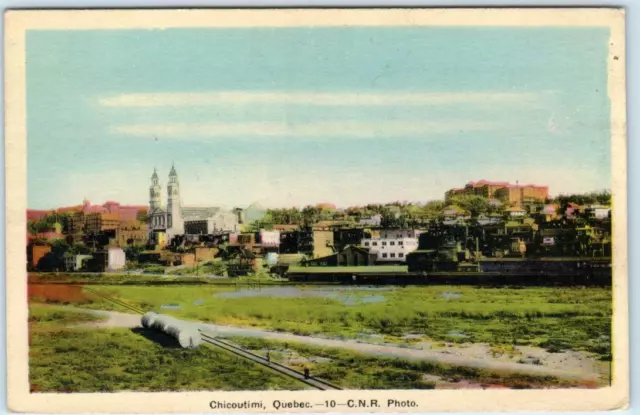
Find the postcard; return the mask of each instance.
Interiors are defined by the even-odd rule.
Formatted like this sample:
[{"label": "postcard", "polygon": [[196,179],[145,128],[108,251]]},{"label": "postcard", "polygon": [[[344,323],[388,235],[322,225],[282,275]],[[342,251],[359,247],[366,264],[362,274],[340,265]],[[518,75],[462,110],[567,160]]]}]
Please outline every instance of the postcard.
[{"label": "postcard", "polygon": [[7,330],[9,409],[37,413],[298,413],[343,412],[589,411],[626,408],[629,394],[624,9],[420,9],[15,10],[6,13]]}]

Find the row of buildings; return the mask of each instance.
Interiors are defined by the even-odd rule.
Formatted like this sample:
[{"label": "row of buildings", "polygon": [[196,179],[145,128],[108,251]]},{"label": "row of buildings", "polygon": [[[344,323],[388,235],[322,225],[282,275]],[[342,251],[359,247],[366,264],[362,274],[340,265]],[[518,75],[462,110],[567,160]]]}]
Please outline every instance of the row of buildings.
[{"label": "row of buildings", "polygon": [[[163,202],[159,177],[154,168],[149,189],[149,206],[122,206],[114,202],[95,207],[87,201],[72,210],[66,237],[72,242],[89,242],[94,252],[106,252],[106,260],[98,259],[97,264],[105,263],[105,269],[119,269],[125,266],[121,247],[137,245],[146,247],[147,253],[143,258],[169,265],[191,265],[225,254],[226,258],[241,257],[255,262],[259,259],[267,265],[294,263],[319,266],[338,265],[358,266],[363,265],[410,264],[417,260],[434,262],[434,258],[462,262],[481,258],[541,255],[605,255],[610,247],[610,207],[600,205],[579,206],[574,204],[564,207],[547,203],[548,189],[544,186],[510,184],[506,182],[471,182],[461,189],[453,189],[446,194],[447,203],[439,220],[403,227],[383,227],[381,214],[354,220],[324,220],[305,227],[302,223],[273,225],[269,230],[262,229],[256,232],[244,232],[242,225],[259,219],[266,213],[257,207],[228,210],[214,206],[187,206],[182,204],[178,174],[172,165],[166,189],[167,200]],[[506,206],[474,217],[469,212],[452,202],[455,195],[477,195],[486,198],[496,206]],[[35,267],[46,248],[31,250],[30,264]],[[68,269],[78,269],[77,256]],[[196,250],[211,249],[206,255]]]}]

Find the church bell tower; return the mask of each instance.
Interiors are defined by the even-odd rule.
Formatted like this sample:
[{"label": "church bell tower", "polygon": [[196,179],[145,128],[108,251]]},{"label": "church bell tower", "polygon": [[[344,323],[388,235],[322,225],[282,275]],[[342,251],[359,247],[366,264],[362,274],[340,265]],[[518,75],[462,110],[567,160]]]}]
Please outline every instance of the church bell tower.
[{"label": "church bell tower", "polygon": [[180,211],[181,205],[179,191],[179,182],[177,173],[173,164],[169,176],[169,180],[167,189],[168,193],[167,214],[167,229],[173,229],[175,234],[181,233],[180,229],[181,227],[181,216]]},{"label": "church bell tower", "polygon": [[151,175],[150,198],[150,210],[151,212],[161,207],[161,188],[159,183],[159,179],[155,167],[152,177]]}]

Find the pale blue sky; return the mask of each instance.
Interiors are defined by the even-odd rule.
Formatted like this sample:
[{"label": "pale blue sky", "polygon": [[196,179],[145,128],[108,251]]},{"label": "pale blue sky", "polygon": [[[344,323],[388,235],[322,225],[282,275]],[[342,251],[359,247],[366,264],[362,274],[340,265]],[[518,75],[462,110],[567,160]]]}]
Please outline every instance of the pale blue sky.
[{"label": "pale blue sky", "polygon": [[332,28],[298,28],[66,31],[36,31],[27,33],[28,201],[29,208],[45,208],[80,203],[84,196],[96,204],[109,200],[140,204],[148,203],[149,177],[156,166],[164,188],[172,160],[180,176],[183,204],[244,206],[256,200],[267,206],[287,206],[329,201],[341,206],[399,200],[423,201],[443,197],[443,192],[471,180],[504,180],[548,184],[552,194],[610,188],[609,103],[606,84],[608,28]]}]

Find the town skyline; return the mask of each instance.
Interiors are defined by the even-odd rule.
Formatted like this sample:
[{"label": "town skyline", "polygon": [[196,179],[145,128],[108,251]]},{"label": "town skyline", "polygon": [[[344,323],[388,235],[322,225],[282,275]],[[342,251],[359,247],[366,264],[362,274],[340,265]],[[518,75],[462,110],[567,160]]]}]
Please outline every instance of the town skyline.
[{"label": "town skyline", "polygon": [[[244,208],[255,205],[268,209],[276,209],[303,208],[307,206],[332,205],[337,209],[346,209],[352,207],[360,207],[368,205],[382,205],[398,203],[423,204],[435,201],[445,201],[444,191],[440,198],[418,200],[400,199],[384,201],[372,201],[359,204],[354,204],[348,205],[337,203],[333,200],[318,200],[303,204],[293,205],[266,205],[257,200],[244,205],[230,205],[226,203],[218,203],[219,206],[229,209],[234,208]],[[80,205],[86,201],[90,202],[94,206],[102,205],[114,202],[124,205],[131,206],[149,206],[149,200],[143,201],[123,201],[117,197],[92,199],[84,196],[80,201],[70,201],[57,206],[35,207],[29,206],[28,210],[55,210],[62,207],[70,207]],[[528,182],[524,183],[519,181],[513,182],[506,180],[490,180],[480,179],[476,181],[470,180],[457,186],[457,185],[450,186],[447,190],[461,188],[470,183],[483,181],[494,182],[508,182],[511,186],[515,185],[526,186],[531,185],[549,187],[547,184],[539,182]],[[183,204],[196,207],[209,205],[219,201],[211,200],[202,203],[190,203],[188,198],[185,204],[184,187],[184,183],[180,180],[180,197]],[[609,192],[612,190],[604,187],[603,189],[594,189],[583,192],[579,192],[561,193],[557,194],[549,193],[549,198],[552,199],[559,196],[584,193]],[[166,205],[167,195],[166,183],[160,180],[161,192],[161,203]]]}]

